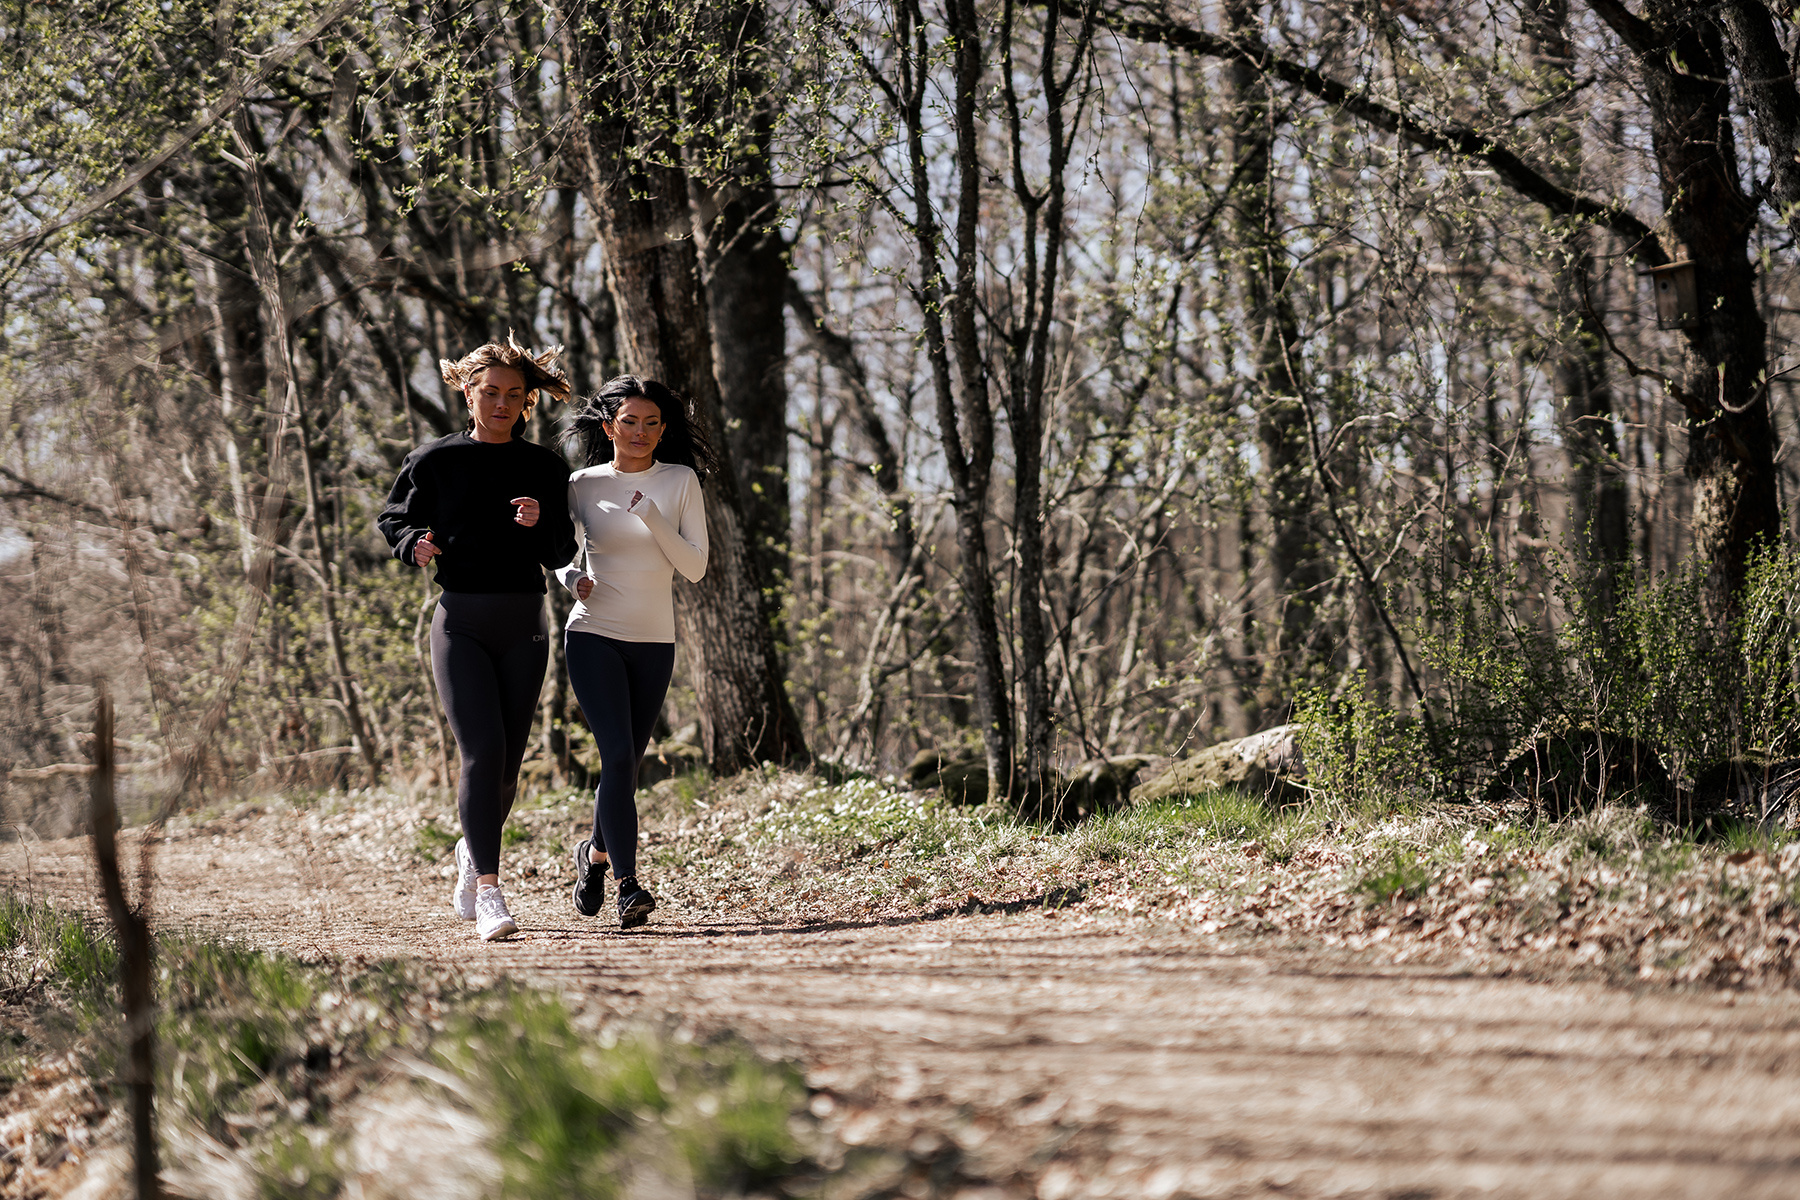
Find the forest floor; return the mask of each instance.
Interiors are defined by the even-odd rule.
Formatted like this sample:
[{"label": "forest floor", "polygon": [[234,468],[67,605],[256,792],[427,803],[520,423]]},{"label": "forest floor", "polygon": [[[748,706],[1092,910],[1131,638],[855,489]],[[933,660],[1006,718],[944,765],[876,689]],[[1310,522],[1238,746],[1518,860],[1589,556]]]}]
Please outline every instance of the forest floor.
[{"label": "forest floor", "polygon": [[[515,814],[504,873],[520,936],[484,945],[447,908],[452,813],[437,799],[365,792],[236,804],[181,821],[154,848],[158,922],[348,969],[396,958],[472,984],[505,976],[560,994],[583,1029],[655,1025],[705,1037],[728,1031],[766,1057],[796,1064],[821,1138],[879,1154],[844,1196],[1131,1197],[1793,1196],[1800,1193],[1800,994],[1794,989],[1800,844],[1704,844],[1658,832],[1641,814],[1605,812],[1556,830],[1515,830],[1488,815],[1279,816],[1227,794],[1047,831],[925,801],[878,782],[775,772],[722,783],[670,780],[646,797],[644,877],[662,901],[650,925],[630,933],[571,913],[567,847],[585,831],[580,797],[547,795]],[[16,895],[98,912],[85,843],[28,839],[0,843],[0,863]],[[364,1173],[395,1170],[396,1130]]]}]

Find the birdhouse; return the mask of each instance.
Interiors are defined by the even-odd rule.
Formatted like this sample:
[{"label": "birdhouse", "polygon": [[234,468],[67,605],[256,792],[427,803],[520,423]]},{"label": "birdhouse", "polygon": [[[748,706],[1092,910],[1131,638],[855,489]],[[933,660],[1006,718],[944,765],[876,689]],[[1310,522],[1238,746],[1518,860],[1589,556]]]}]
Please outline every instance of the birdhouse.
[{"label": "birdhouse", "polygon": [[1695,264],[1688,256],[1687,247],[1682,245],[1677,248],[1675,260],[1638,272],[1651,278],[1656,307],[1657,323],[1659,329],[1693,329],[1700,325],[1700,308]]}]

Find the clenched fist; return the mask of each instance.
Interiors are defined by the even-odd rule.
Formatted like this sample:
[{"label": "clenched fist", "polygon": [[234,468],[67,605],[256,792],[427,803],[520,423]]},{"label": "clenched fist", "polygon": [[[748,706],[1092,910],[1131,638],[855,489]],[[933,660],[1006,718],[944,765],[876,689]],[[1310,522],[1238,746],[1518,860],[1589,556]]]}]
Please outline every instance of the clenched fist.
[{"label": "clenched fist", "polygon": [[433,542],[434,533],[428,531],[417,541],[413,554],[416,564],[422,568],[428,565],[433,558],[442,553],[442,549]]}]

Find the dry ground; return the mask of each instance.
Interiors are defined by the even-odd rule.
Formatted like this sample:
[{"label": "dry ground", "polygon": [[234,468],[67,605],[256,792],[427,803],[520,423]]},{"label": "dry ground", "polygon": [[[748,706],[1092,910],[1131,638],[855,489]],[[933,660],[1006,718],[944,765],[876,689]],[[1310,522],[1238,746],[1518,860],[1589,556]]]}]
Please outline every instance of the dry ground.
[{"label": "dry ground", "polygon": [[[483,946],[449,913],[439,867],[421,866],[393,805],[319,813],[249,808],[174,832],[157,850],[157,910],[163,922],[237,937],[307,958],[414,958],[474,977],[510,973],[558,990],[589,1020],[676,1020],[706,1031],[729,1027],[759,1047],[802,1064],[817,1114],[841,1141],[902,1151],[901,1194],[979,1197],[1369,1196],[1373,1197],[1800,1196],[1800,1002],[1788,988],[1740,991],[1495,975],[1492,959],[1394,950],[1405,938],[1357,951],[1287,936],[1251,936],[1091,902],[1051,909],[862,916],[776,909],[670,879],[652,925],[627,935],[569,911],[560,839],[541,837],[513,852],[509,892],[525,933],[511,942]],[[94,892],[83,842],[21,840],[0,845],[0,863],[18,891],[91,909]]]}]

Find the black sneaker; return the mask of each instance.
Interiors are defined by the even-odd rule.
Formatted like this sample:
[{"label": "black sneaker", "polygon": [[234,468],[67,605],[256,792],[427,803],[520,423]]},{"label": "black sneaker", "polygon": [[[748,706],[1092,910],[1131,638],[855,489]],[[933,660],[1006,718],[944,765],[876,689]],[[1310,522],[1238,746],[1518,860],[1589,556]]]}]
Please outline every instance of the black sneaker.
[{"label": "black sneaker", "polygon": [[618,903],[621,929],[631,929],[646,924],[656,905],[655,897],[639,884],[634,875],[619,878],[619,892]]},{"label": "black sneaker", "polygon": [[581,839],[574,851],[576,878],[572,890],[572,900],[575,910],[582,916],[593,917],[598,915],[605,903],[605,879],[608,864],[591,862],[590,851],[591,839]]}]

